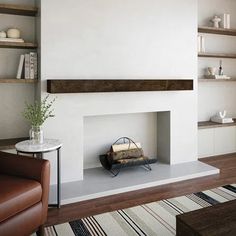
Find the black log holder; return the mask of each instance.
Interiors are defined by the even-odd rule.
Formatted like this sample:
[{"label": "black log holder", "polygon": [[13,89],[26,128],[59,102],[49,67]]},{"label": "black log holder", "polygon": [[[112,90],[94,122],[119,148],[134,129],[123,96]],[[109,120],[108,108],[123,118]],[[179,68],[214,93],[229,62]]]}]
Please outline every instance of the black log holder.
[{"label": "black log holder", "polygon": [[113,177],[115,177],[120,173],[121,169],[129,167],[138,166],[143,166],[146,170],[150,171],[152,170],[150,164],[158,162],[157,161],[157,159],[150,159],[147,157],[145,157],[140,149],[134,141],[127,137],[121,137],[113,143],[113,145],[117,144],[121,144],[121,142],[122,140],[125,145],[127,142],[128,146],[128,149],[126,150],[130,150],[130,147],[132,143],[133,143],[136,148],[140,151],[140,155],[137,157],[135,157],[129,156],[127,160],[127,157],[125,162],[119,162],[115,161],[111,158],[110,154],[112,151],[112,147],[110,152],[108,154],[100,155],[99,158],[101,163],[103,167],[111,173]]}]

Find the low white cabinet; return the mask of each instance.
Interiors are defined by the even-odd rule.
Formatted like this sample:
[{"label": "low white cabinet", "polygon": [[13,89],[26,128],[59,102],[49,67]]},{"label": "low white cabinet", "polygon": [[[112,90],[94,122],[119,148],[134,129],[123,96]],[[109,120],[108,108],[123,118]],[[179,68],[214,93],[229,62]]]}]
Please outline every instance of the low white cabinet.
[{"label": "low white cabinet", "polygon": [[236,126],[232,126],[228,127],[220,127],[203,129],[199,129],[198,132],[198,154],[199,158],[230,153],[236,152]]}]

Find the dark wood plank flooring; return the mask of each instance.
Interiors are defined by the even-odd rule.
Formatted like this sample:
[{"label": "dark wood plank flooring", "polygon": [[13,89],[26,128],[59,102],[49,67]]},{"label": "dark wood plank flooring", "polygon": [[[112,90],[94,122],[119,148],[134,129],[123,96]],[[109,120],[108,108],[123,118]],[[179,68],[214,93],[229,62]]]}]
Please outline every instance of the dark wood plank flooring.
[{"label": "dark wood plank flooring", "polygon": [[74,220],[93,215],[116,210],[146,203],[160,200],[168,198],[175,197],[209,189],[228,184],[236,183],[236,153],[232,154],[218,156],[201,159],[201,161],[205,163],[216,167],[220,169],[221,173],[216,175],[189,180],[161,186],[149,188],[111,196],[107,197],[70,204],[62,206],[61,209],[54,209],[56,208],[49,209],[48,215],[47,226],[57,224],[63,223]]}]

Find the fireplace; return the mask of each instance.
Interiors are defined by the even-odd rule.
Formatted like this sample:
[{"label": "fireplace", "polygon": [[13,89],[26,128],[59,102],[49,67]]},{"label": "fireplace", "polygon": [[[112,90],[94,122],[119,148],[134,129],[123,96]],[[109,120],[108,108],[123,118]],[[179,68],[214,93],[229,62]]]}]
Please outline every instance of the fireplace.
[{"label": "fireplace", "polygon": [[[84,180],[84,170],[100,167],[99,154],[105,153],[110,147],[112,141],[122,136],[126,136],[142,143],[145,154],[149,157],[157,157],[162,163],[175,164],[197,160],[197,113],[196,106],[193,106],[193,101],[197,101],[197,97],[195,91],[187,91],[135,92],[97,93],[81,93],[59,94],[55,109],[57,113],[53,123],[47,123],[45,128],[47,137],[59,137],[63,143],[62,155],[63,155],[62,163],[64,171],[62,171],[62,182],[69,182]],[[55,127],[61,127],[61,121],[66,122],[66,126],[56,130]],[[52,175],[51,183],[56,183],[56,176]],[[53,169],[56,164],[52,163]]]},{"label": "fireplace", "polygon": [[[53,126],[57,127],[61,127],[61,121],[67,121],[67,125],[59,129],[52,129],[48,122],[46,130],[48,136],[55,136],[60,137],[63,143],[62,156],[62,199],[63,204],[95,198],[169,183],[219,173],[219,170],[197,161],[197,110],[192,101],[197,101],[195,92],[189,91],[182,92],[182,91],[162,92],[101,93],[79,94],[64,94],[58,95],[57,115],[53,122]],[[99,159],[99,154],[105,153],[110,147],[114,140],[121,136],[127,136],[142,144],[145,155],[151,158],[158,158],[158,162],[151,165],[153,171],[144,171],[142,168],[124,169],[120,175],[116,178],[110,178],[107,173],[101,166]],[[51,197],[53,198],[57,190],[53,185]],[[52,176],[52,184],[55,180],[57,176]],[[57,166],[51,161],[53,169]],[[49,159],[53,160],[53,156]]]},{"label": "fireplace", "polygon": [[[84,169],[101,167],[101,164],[99,160],[99,154],[105,154],[111,147],[111,146],[117,138],[124,135],[141,144],[145,156],[149,159],[148,163],[155,163],[157,159],[165,163],[170,163],[170,111],[164,112],[149,112],[143,113],[121,114],[117,114],[101,116],[92,116],[84,118]],[[102,163],[109,169],[108,163]],[[102,155],[102,161],[104,161],[104,155]],[[119,169],[119,165],[115,166]]]}]

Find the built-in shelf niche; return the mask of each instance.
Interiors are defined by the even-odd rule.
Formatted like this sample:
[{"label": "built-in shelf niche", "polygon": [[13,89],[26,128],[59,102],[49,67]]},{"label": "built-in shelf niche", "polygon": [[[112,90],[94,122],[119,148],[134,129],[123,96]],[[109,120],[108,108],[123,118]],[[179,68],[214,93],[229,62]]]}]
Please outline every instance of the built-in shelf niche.
[{"label": "built-in shelf niche", "polygon": [[[10,4],[2,4],[1,2],[0,7],[0,14],[6,14],[31,17],[36,17],[38,12],[37,8],[33,6],[22,5]],[[2,42],[1,40],[0,44],[0,48],[17,49],[27,49],[35,51],[38,47],[37,43],[31,42],[26,42],[22,43],[18,42]],[[0,142],[0,150],[13,149],[15,148],[15,144],[18,142],[29,139],[28,137],[19,137],[21,138],[1,139]],[[10,78],[2,76],[2,78],[0,78],[0,84],[33,84],[37,83],[37,79],[31,80],[33,79],[22,79]],[[18,68],[12,68],[15,72]]]}]

